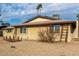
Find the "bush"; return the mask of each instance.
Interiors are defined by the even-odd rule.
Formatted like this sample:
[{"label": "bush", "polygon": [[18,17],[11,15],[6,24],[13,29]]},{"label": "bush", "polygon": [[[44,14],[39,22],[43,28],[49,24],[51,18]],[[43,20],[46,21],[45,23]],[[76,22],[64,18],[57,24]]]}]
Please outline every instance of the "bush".
[{"label": "bush", "polygon": [[39,32],[39,34],[40,40],[38,41],[47,42],[51,42],[55,40],[54,33],[51,33],[47,31],[42,31],[44,32]]},{"label": "bush", "polygon": [[13,39],[9,39],[10,42],[14,42],[23,41],[21,39],[13,37]]}]

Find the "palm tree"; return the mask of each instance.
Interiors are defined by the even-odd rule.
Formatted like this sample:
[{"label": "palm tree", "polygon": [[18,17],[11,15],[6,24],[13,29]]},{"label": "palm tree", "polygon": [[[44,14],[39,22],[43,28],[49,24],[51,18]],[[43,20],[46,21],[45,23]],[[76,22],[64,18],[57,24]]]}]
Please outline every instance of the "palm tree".
[{"label": "palm tree", "polygon": [[39,15],[40,13],[41,15],[41,11],[43,7],[42,8],[42,4],[38,4],[36,8],[36,9]]}]

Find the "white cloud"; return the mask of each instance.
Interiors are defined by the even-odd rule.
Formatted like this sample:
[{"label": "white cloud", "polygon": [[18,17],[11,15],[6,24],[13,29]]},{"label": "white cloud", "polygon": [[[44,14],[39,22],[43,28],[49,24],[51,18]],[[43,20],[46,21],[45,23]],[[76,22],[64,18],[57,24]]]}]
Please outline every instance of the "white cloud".
[{"label": "white cloud", "polygon": [[[31,3],[33,4],[29,3],[28,4],[22,3],[24,4],[20,3],[22,4],[4,4],[0,5],[2,6],[2,18],[16,17],[26,15],[33,14],[37,14],[37,12],[35,8],[36,8],[37,4]],[[55,3],[51,4],[53,3],[50,3],[46,4],[41,4],[43,5],[43,9],[42,9],[41,13],[46,13],[50,12],[55,13],[69,13],[67,12],[71,13],[69,12],[76,13],[76,10],[78,13],[79,9],[78,11],[79,4],[75,4],[71,3],[73,4],[69,3],[70,4],[66,3],[65,4],[63,3],[64,4],[59,3]],[[71,11],[71,9],[72,9],[72,10]]]}]

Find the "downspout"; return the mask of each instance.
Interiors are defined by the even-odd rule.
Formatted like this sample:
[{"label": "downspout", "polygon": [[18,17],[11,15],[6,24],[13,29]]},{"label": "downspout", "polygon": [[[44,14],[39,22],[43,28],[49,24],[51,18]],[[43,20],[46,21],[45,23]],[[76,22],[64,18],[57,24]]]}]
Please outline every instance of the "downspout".
[{"label": "downspout", "polygon": [[62,41],[61,39],[61,35],[62,31],[61,33],[62,29],[62,25],[60,25],[60,43]]},{"label": "downspout", "polygon": [[77,20],[76,23],[76,30],[77,38],[79,38],[79,20]]},{"label": "downspout", "polygon": [[69,24],[68,27],[68,31],[67,42],[71,42],[72,41],[72,37],[71,28],[71,24]]}]

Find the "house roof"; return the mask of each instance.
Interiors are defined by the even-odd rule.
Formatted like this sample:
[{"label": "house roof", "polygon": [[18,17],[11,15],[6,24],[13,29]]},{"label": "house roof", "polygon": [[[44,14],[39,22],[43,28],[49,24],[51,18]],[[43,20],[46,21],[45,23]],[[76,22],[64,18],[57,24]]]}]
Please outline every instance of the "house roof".
[{"label": "house roof", "polygon": [[[59,18],[58,20],[55,20],[47,16],[37,16],[33,18],[28,21],[25,21],[24,23],[18,25],[15,25],[13,27],[20,27],[20,26],[38,26],[38,25],[51,25],[51,24],[71,24],[71,23],[76,23],[76,21],[75,20],[60,20]],[[41,18],[41,21],[33,21],[37,19],[38,20],[37,18]],[[42,21],[42,20],[44,20]],[[39,20],[40,20],[40,19]]]},{"label": "house roof", "polygon": [[53,18],[46,16],[37,16],[35,17],[30,19],[24,22],[25,23],[27,23],[34,20],[38,18],[48,19],[51,20],[55,20]]},{"label": "house roof", "polygon": [[34,22],[29,22],[17,25],[14,25],[14,27],[25,26],[34,26],[41,25],[45,25],[58,24],[69,24],[76,23],[76,21],[68,20],[54,20],[50,21],[46,21]]}]

